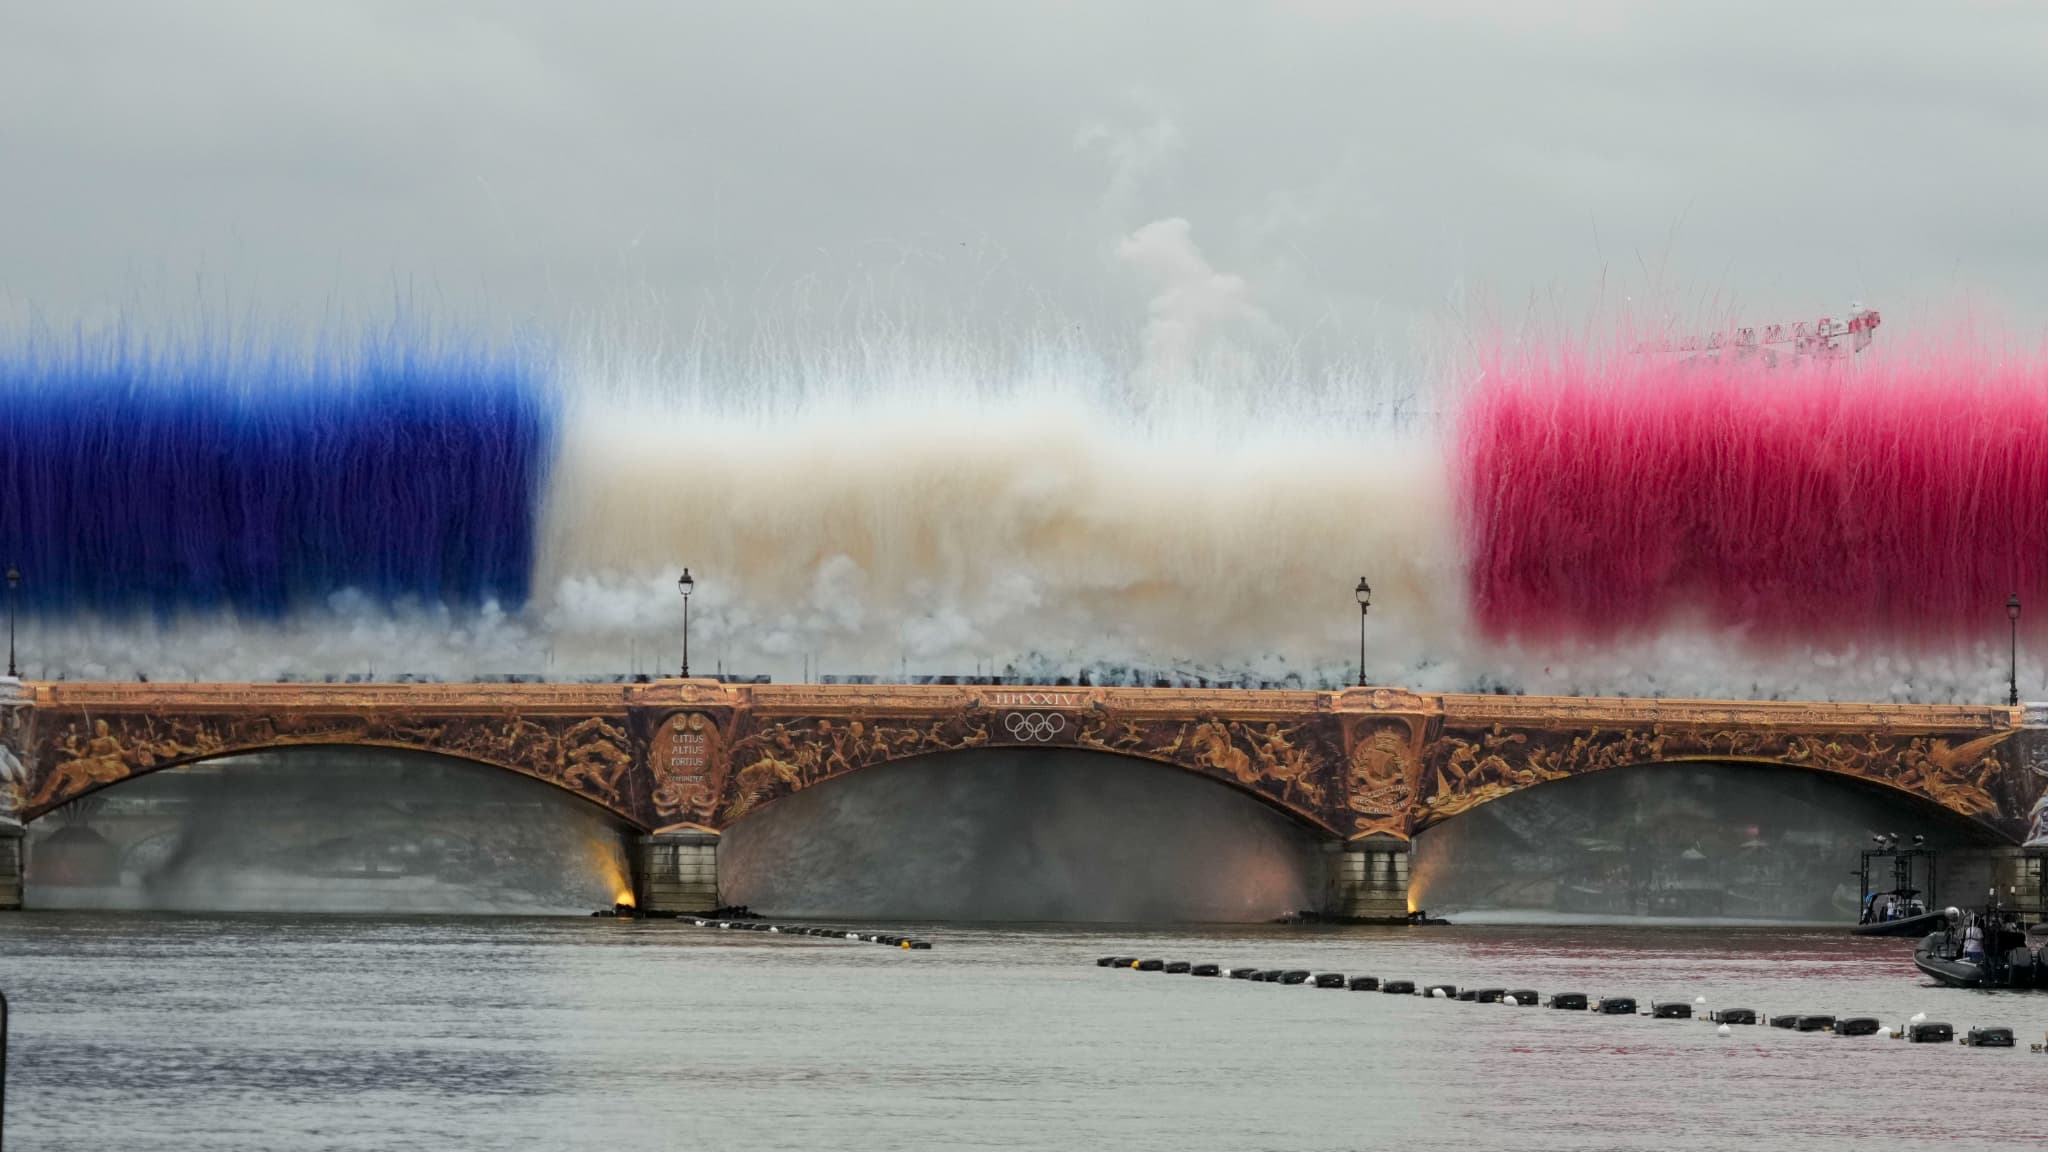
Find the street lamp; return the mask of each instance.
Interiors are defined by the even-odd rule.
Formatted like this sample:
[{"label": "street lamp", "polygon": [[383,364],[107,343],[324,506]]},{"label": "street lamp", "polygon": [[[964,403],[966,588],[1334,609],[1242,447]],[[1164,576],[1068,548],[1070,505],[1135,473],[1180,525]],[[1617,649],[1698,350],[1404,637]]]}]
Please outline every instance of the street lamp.
[{"label": "street lamp", "polygon": [[2017,687],[2016,647],[2017,624],[2021,611],[2021,601],[2015,592],[2010,595],[2006,605],[2010,626],[2009,696],[2008,705],[2015,707],[2020,703]]},{"label": "street lamp", "polygon": [[10,678],[18,676],[15,641],[16,631],[16,604],[17,590],[21,581],[21,576],[14,564],[9,563],[5,575],[8,591],[8,608],[9,642],[7,674]]},{"label": "street lamp", "polygon": [[1362,575],[1355,590],[1355,596],[1360,609],[1358,687],[1366,686],[1365,667],[1365,623],[1371,597],[1371,589],[1366,578]]},{"label": "street lamp", "polygon": [[690,677],[688,655],[689,621],[689,598],[694,588],[694,581],[687,566],[678,580],[678,589],[683,598],[684,606],[683,633],[682,677],[686,679]]}]

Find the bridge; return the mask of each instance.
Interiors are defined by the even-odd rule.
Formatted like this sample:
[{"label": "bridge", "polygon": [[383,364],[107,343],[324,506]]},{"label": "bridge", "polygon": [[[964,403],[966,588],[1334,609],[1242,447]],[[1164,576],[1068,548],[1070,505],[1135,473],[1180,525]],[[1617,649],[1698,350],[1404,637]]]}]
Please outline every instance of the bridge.
[{"label": "bridge", "polygon": [[2025,708],[1420,694],[1389,687],[1312,691],[985,685],[739,685],[704,679],[636,684],[430,684],[36,683],[0,680],[0,906],[20,906],[22,825],[100,789],[165,768],[282,747],[356,745],[435,752],[539,779],[598,805],[641,834],[637,891],[643,907],[689,911],[716,906],[719,833],[779,799],[876,765],[973,749],[1076,750],[1165,764],[1248,794],[1314,831],[1337,856],[1328,878],[1327,912],[1370,920],[1407,915],[1408,843],[1420,831],[1499,797],[1561,779],[1618,768],[1686,762],[1759,764],[1853,778],[1976,823],[2000,843],[2048,849],[2048,731]]}]

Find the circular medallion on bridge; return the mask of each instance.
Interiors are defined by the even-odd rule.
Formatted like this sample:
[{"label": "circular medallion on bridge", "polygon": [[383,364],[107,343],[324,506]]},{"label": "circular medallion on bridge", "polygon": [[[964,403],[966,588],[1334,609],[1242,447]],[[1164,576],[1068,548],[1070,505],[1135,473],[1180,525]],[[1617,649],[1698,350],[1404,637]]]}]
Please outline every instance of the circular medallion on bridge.
[{"label": "circular medallion on bridge", "polygon": [[1002,726],[1012,739],[1027,743],[1036,742],[1048,744],[1067,730],[1067,719],[1063,714],[1055,712],[1010,712],[1003,718]]},{"label": "circular medallion on bridge", "polygon": [[1370,700],[1372,707],[1382,710],[1390,708],[1395,704],[1395,695],[1390,689],[1380,688],[1373,692]]}]

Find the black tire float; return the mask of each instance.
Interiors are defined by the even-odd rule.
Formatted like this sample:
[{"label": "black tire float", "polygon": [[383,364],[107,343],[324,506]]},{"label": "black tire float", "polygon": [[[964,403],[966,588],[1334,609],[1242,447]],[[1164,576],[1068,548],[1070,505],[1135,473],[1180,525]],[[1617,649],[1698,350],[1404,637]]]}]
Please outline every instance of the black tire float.
[{"label": "black tire float", "polygon": [[[1313,974],[1307,969],[1222,969],[1217,964],[1101,956],[1095,962],[1098,967],[1127,967],[1139,970],[1258,981],[1399,994],[1416,994],[1414,982],[1329,973]],[[1806,1013],[1762,1017],[1772,1027],[1808,1032],[1830,1032],[1842,1036],[1878,1035],[1883,1029],[1877,1017],[1845,1017]],[[1466,1002],[1534,1005],[1541,999],[1534,989],[1458,989],[1452,984],[1431,984],[1421,994],[1433,998],[1455,998]],[[1969,1047],[2008,1048],[2017,1046],[2013,1028],[1988,1026],[1970,1028],[1960,1043]],[[1902,1035],[1914,1043],[1947,1043],[1955,1040],[1953,1026],[1942,1022],[1909,1023]],[[1749,1008],[1723,1008],[1708,1013],[1705,1018],[1719,1025],[1756,1025],[1760,1014]],[[1592,1001],[1591,1010],[1604,1015],[1634,1015],[1638,1007],[1633,997],[1613,996]],[[1649,1015],[1659,1019],[1692,1019],[1693,1004],[1682,1001],[1653,1001]],[[830,929],[716,922],[714,926],[829,936],[842,935]],[[1548,1000],[1549,1008],[1565,1010],[1587,1010],[1589,997],[1582,993],[1555,993]],[[907,949],[930,949],[930,943],[897,936],[842,934],[847,938],[889,943]],[[715,923],[696,919],[699,926]]]}]

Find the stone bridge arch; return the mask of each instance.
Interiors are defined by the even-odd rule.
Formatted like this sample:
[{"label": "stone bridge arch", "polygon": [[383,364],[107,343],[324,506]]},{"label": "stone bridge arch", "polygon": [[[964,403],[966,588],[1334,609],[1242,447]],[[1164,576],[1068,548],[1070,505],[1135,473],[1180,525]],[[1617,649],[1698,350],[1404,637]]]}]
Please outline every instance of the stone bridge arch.
[{"label": "stone bridge arch", "polygon": [[[1620,762],[1580,772],[1547,777],[1509,789],[1485,789],[1470,798],[1472,802],[1445,806],[1454,810],[1425,822],[1419,822],[1415,830],[1419,832],[1500,799],[1556,783],[1596,775],[1683,766],[1732,766],[1771,769],[1807,776],[1843,780],[1848,786],[1863,788],[1909,801],[1913,807],[1926,809],[1929,814],[1969,824],[2003,843],[2019,843],[1997,811],[1981,808],[1966,812],[1923,789],[1908,786],[1898,781],[1851,772],[1808,762],[1704,754],[1669,756],[1655,760]],[[1982,797],[1971,798],[1981,805]]]},{"label": "stone bridge arch", "polygon": [[1599,724],[1570,724],[1554,714],[1549,724],[1519,722],[1515,706],[1490,705],[1491,715],[1461,715],[1448,706],[1445,719],[1424,750],[1410,829],[1412,834],[1506,795],[1550,782],[1613,769],[1692,763],[1740,764],[1838,776],[1914,799],[1976,824],[2008,844],[2024,842],[2041,795],[2042,775],[2024,761],[2022,732],[2009,709],[1866,706],[1853,710],[1840,706],[1692,703],[1607,701]]},{"label": "stone bridge arch", "polygon": [[1275,812],[1300,829],[1324,838],[1339,838],[1339,834],[1320,817],[1318,810],[1285,798],[1291,787],[1298,793],[1302,787],[1302,781],[1280,781],[1277,789],[1262,788],[1263,780],[1243,780],[1226,769],[1198,766],[1165,756],[1082,746],[995,742],[956,749],[936,748],[870,760],[841,771],[809,779],[800,789],[774,789],[766,798],[749,804],[750,787],[735,788],[724,824],[728,827],[792,795],[875,768],[909,764],[943,764],[949,758],[976,752],[1014,753],[1023,758],[1069,754],[1092,758],[1109,771],[1120,765],[1159,766],[1175,770],[1204,784],[1228,791]]},{"label": "stone bridge arch", "polygon": [[556,708],[523,692],[518,701],[495,704],[468,687],[460,704],[436,706],[435,686],[408,687],[388,704],[360,692],[328,693],[319,686],[263,686],[227,696],[200,685],[181,690],[195,697],[166,704],[165,697],[182,689],[153,689],[142,707],[121,698],[128,686],[40,686],[27,740],[31,770],[18,815],[25,822],[109,786],[162,770],[235,756],[300,748],[367,747],[426,753],[532,777],[574,794],[639,829],[649,828],[648,790],[623,709],[592,708],[580,701]]},{"label": "stone bridge arch", "polygon": [[[1326,837],[1342,840],[1349,835],[1344,724],[1326,709],[1296,700],[1272,701],[1269,710],[1176,707],[1164,700],[1141,707],[1099,690],[964,691],[935,709],[928,693],[912,707],[893,707],[884,693],[869,693],[850,705],[846,694],[830,694],[830,708],[752,707],[735,716],[681,708],[661,718],[652,742],[655,811],[666,824],[721,830],[774,801],[867,768],[973,750],[1086,752],[1178,768],[1240,791]],[[1316,693],[1266,693],[1313,698]]]}]

